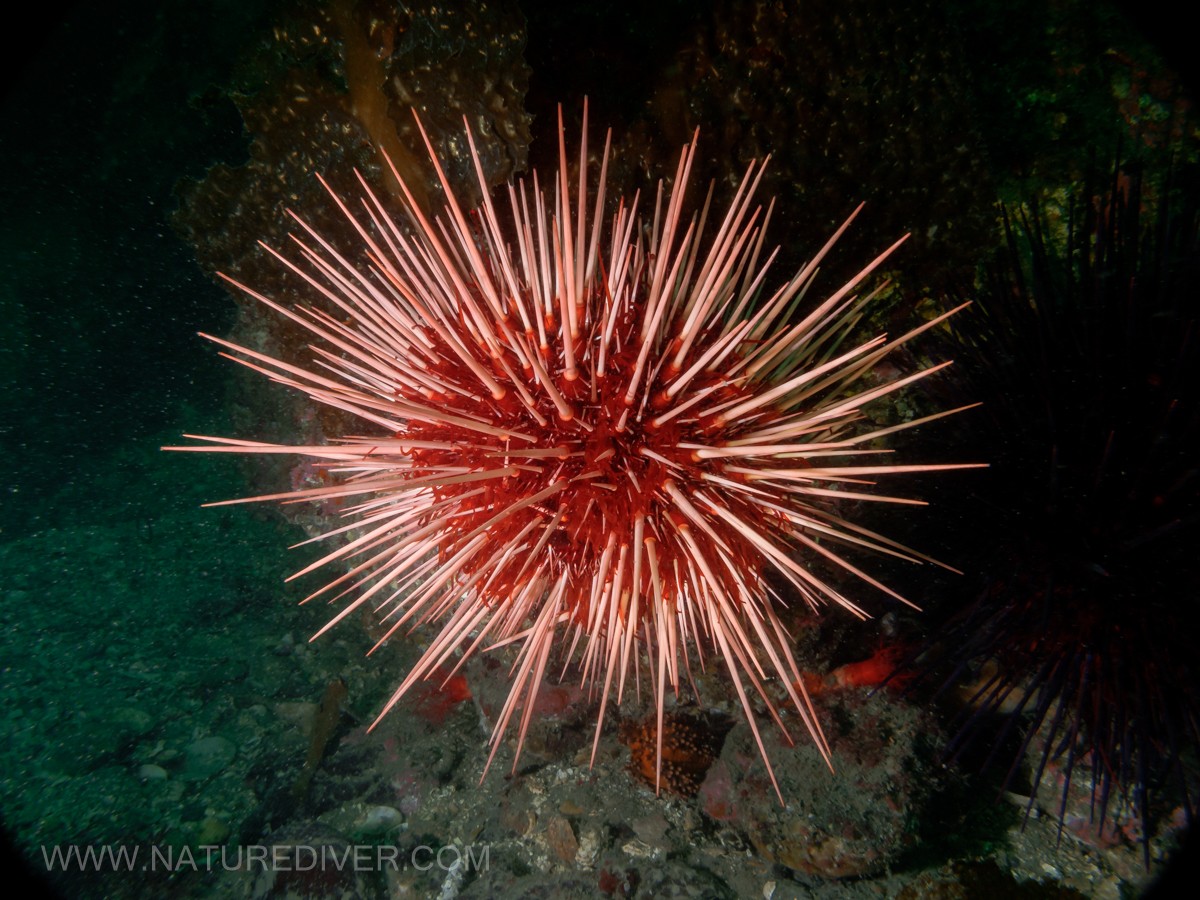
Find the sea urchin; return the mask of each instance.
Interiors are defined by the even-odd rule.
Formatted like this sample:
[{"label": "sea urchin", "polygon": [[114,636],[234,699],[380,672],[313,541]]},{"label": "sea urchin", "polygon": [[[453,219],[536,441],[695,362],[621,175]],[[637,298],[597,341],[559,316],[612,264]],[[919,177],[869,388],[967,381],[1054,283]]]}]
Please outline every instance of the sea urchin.
[{"label": "sea urchin", "polygon": [[231,358],[362,422],[364,433],[309,447],[195,436],[207,444],[179,449],[302,455],[317,461],[334,483],[249,499],[344,503],[345,523],[318,537],[336,546],[297,575],[336,563],[350,568],[313,595],[354,596],[319,634],[369,602],[395,631],[437,621],[441,629],[380,714],[385,715],[417,682],[455,669],[485,644],[518,646],[512,688],[492,730],[489,766],[515,718],[518,756],[551,653],[558,648],[600,698],[593,761],[608,702],[620,703],[631,667],[646,653],[658,712],[658,768],[661,775],[663,698],[711,655],[722,661],[762,750],[748,686],[784,729],[766,683],[775,677],[828,763],[829,752],[776,610],[783,601],[763,573],[771,567],[813,608],[830,601],[866,615],[802,557],[839,568],[893,596],[900,596],[846,560],[836,548],[847,544],[914,561],[929,559],[839,516],[835,503],[846,500],[920,503],[854,489],[877,476],[963,467],[880,462],[879,438],[954,411],[886,427],[864,425],[863,406],[939,370],[946,362],[882,384],[871,373],[883,356],[946,318],[941,316],[896,339],[847,340],[871,298],[854,292],[901,242],[888,249],[826,300],[803,307],[818,267],[854,214],[802,270],[771,294],[762,290],[771,258],[759,265],[769,213],[753,200],[765,164],[751,164],[714,234],[705,237],[712,196],[690,219],[683,204],[696,144],[685,146],[670,190],[660,183],[645,225],[638,195],[606,212],[605,179],[611,141],[606,141],[597,184],[589,188],[586,113],[574,190],[559,113],[559,174],[551,187],[510,183],[505,201],[493,205],[467,128],[484,202],[468,217],[421,129],[445,197],[444,217],[429,220],[397,172],[408,221],[395,220],[363,178],[358,209],[334,196],[358,244],[346,255],[297,216],[296,260],[270,249],[326,305],[291,310],[229,278],[232,283],[314,337],[309,365],[288,363],[216,337]]}]

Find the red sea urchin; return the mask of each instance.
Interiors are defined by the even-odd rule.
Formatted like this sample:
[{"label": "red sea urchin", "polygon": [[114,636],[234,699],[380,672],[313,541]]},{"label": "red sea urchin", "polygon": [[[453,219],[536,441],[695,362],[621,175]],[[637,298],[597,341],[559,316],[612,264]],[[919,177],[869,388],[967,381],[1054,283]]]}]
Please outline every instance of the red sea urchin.
[{"label": "red sea urchin", "polygon": [[945,314],[892,341],[881,335],[857,345],[844,340],[874,296],[853,293],[900,241],[824,301],[798,313],[820,263],[851,219],[802,270],[770,295],[762,290],[770,260],[758,265],[769,215],[752,199],[764,167],[752,163],[714,235],[704,238],[710,202],[688,220],[683,203],[696,143],[684,147],[672,189],[660,184],[645,228],[638,197],[605,211],[606,142],[597,185],[589,189],[586,113],[577,184],[572,191],[560,114],[560,169],[552,188],[510,184],[506,202],[493,205],[476,156],[483,205],[469,218],[456,199],[427,137],[425,142],[446,197],[444,218],[428,220],[397,172],[408,222],[396,222],[363,179],[358,211],[334,196],[358,242],[347,256],[298,216],[297,261],[269,250],[329,306],[289,310],[238,282],[230,282],[316,337],[308,366],[288,363],[216,337],[232,359],[358,419],[371,431],[314,447],[192,436],[209,444],[176,449],[303,455],[319,461],[334,483],[249,499],[346,502],[345,523],[318,537],[338,545],[299,574],[342,562],[350,568],[312,596],[357,594],[316,637],[367,602],[396,630],[437,621],[441,629],[379,716],[459,654],[458,665],[483,645],[517,644],[512,689],[492,732],[489,766],[515,716],[518,757],[552,649],[579,663],[583,683],[600,691],[594,754],[609,699],[620,703],[630,668],[646,652],[658,711],[657,768],[661,778],[663,697],[712,652],[723,662],[762,750],[746,681],[781,728],[785,727],[764,685],[775,675],[827,762],[830,755],[775,609],[782,601],[762,573],[770,565],[813,607],[831,601],[862,617],[860,608],[795,556],[819,559],[899,597],[832,548],[849,544],[913,561],[929,559],[837,515],[835,500],[921,502],[852,490],[877,476],[963,466],[885,464],[877,439],[954,411],[884,428],[863,425],[862,407],[942,368],[946,362],[885,384],[867,377],[883,356],[945,319]]}]

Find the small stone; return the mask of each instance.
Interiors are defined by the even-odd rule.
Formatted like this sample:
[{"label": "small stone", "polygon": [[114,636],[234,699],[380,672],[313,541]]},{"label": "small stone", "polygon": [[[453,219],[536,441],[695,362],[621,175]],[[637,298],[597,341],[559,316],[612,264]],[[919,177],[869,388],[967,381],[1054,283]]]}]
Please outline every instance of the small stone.
[{"label": "small stone", "polygon": [[640,818],[631,823],[632,828],[635,833],[645,844],[665,850],[667,846],[666,835],[670,826],[661,813],[656,813]]},{"label": "small stone", "polygon": [[211,736],[194,741],[185,751],[185,758],[180,777],[185,780],[194,781],[207,779],[225,769],[236,756],[236,748],[232,742],[220,736]]},{"label": "small stone", "polygon": [[201,821],[196,836],[196,843],[200,846],[215,846],[224,844],[231,832],[227,823],[217,817],[209,816]]},{"label": "small stone", "polygon": [[377,835],[400,827],[403,823],[404,819],[400,811],[392,807],[379,805],[368,808],[357,824],[356,830],[365,835]]},{"label": "small stone", "polygon": [[116,740],[121,741],[144,736],[154,728],[155,722],[153,716],[141,709],[132,707],[122,707],[112,711],[108,718],[110,726],[117,730]]},{"label": "small stone", "polygon": [[564,863],[574,863],[579,847],[577,839],[569,822],[561,816],[554,816],[548,824],[546,834],[547,841],[550,849],[554,856]]},{"label": "small stone", "polygon": [[650,846],[640,839],[636,839],[626,842],[621,848],[624,853],[633,858],[652,858],[658,856],[661,852]]},{"label": "small stone", "polygon": [[537,820],[535,814],[527,808],[515,808],[506,805],[499,813],[499,819],[502,826],[518,836],[524,836],[533,828]]},{"label": "small stone", "polygon": [[141,782],[163,781],[167,780],[168,776],[167,770],[160,766],[152,764],[145,764],[140,766],[137,772],[137,776]]},{"label": "small stone", "polygon": [[583,869],[589,869],[594,867],[603,845],[603,838],[600,832],[595,828],[588,828],[582,830],[579,840],[579,848],[575,861],[578,868]]}]

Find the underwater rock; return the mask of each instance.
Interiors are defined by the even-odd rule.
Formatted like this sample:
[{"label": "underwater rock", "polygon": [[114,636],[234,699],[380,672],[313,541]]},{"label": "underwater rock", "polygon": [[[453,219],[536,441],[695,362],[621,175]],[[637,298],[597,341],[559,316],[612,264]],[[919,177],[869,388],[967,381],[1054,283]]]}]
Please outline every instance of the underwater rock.
[{"label": "underwater rock", "polygon": [[[283,248],[296,225],[288,210],[300,211],[311,226],[336,240],[348,227],[318,176],[343,197],[359,194],[358,172],[387,204],[398,192],[384,153],[429,212],[441,206],[440,193],[412,114],[416,110],[458,195],[473,204],[479,200],[473,165],[464,140],[464,118],[469,122],[486,179],[496,186],[526,167],[530,118],[523,106],[530,72],[522,56],[525,38],[523,19],[515,3],[383,3],[342,0],[331,3],[307,2],[288,9],[260,50],[222,90],[239,109],[249,141],[249,157],[243,165],[217,163],[200,182],[181,183],[176,190],[181,204],[171,220],[208,273],[223,272],[293,308],[301,297],[294,278],[257,244]],[[317,442],[336,429],[342,413],[327,408],[314,415],[284,393],[237,388],[236,425],[248,427],[264,423],[303,440]],[[264,307],[235,291],[240,313],[231,337],[243,345],[295,359],[307,340]],[[295,482],[318,476],[296,460],[273,460],[256,463],[252,477],[265,483]],[[335,510],[305,508],[290,508],[288,516],[303,525]]]},{"label": "underwater rock", "polygon": [[788,806],[780,807],[747,726],[738,724],[729,735],[721,759],[700,791],[705,810],[743,830],[759,856],[804,874],[836,879],[867,876],[885,869],[915,840],[907,825],[920,813],[935,784],[930,739],[937,733],[930,716],[892,696],[874,695],[858,688],[822,698],[819,709],[831,747],[834,774],[810,745],[789,747],[776,729],[762,732],[772,758],[780,760],[775,770]]},{"label": "underwater rock", "polygon": [[180,778],[191,781],[199,781],[204,780],[222,771],[235,759],[237,752],[235,745],[227,739],[219,736],[209,736],[198,740],[189,745],[185,750],[183,767],[180,773]]}]

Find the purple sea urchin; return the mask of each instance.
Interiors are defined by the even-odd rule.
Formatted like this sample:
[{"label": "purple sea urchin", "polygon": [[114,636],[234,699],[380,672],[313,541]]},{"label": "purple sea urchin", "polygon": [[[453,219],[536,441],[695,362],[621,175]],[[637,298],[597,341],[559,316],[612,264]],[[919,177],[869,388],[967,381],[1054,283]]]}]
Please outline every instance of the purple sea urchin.
[{"label": "purple sea urchin", "polygon": [[[1200,355],[1197,351],[1196,275],[1200,274],[1200,222],[1193,194],[1166,176],[1152,180],[1133,164],[1115,166],[1108,186],[1088,187],[1063,211],[1032,204],[1006,213],[1007,247],[987,270],[987,286],[948,349],[966,361],[966,389],[987,404],[976,433],[993,455],[993,469],[971,489],[969,502],[993,510],[990,527],[979,534],[995,556],[981,595],[936,635],[919,675],[950,672],[944,686],[968,683],[970,699],[949,750],[959,757],[976,741],[985,744],[987,764],[999,760],[1009,765],[1005,786],[1016,786],[1026,760],[1032,761],[1029,810],[1039,798],[1065,824],[1106,842],[1130,834],[1141,843],[1147,868],[1155,823],[1181,806],[1189,821],[1199,800],[1196,753],[1200,745],[1200,692],[1193,659],[1200,574],[1196,552],[1199,499],[1195,449],[1200,438]],[[989,725],[1002,710],[999,737]]]},{"label": "purple sea urchin", "polygon": [[784,601],[763,574],[769,567],[813,608],[831,603],[866,614],[818,569],[837,568],[900,600],[899,595],[845,558],[841,547],[865,549],[916,562],[930,559],[840,516],[839,499],[911,504],[921,502],[860,490],[876,477],[965,466],[890,463],[879,443],[886,435],[949,415],[954,409],[885,428],[867,423],[861,409],[941,369],[946,362],[882,384],[869,376],[880,359],[950,316],[948,312],[895,339],[850,340],[850,333],[875,295],[854,293],[900,243],[891,246],[825,300],[807,303],[818,267],[854,214],[806,266],[774,291],[766,291],[765,227],[771,215],[753,200],[764,165],[750,165],[728,209],[718,217],[708,197],[697,214],[685,214],[685,196],[696,144],[685,146],[671,188],[606,207],[607,141],[595,186],[589,184],[586,114],[575,185],[559,118],[559,172],[552,184],[511,184],[503,202],[493,204],[475,157],[484,201],[472,215],[463,211],[426,137],[446,204],[443,217],[428,219],[398,172],[407,221],[395,221],[363,179],[357,206],[335,196],[356,244],[345,253],[297,216],[296,258],[269,250],[311,290],[315,305],[293,311],[237,282],[236,286],[310,333],[312,360],[293,364],[215,337],[231,358],[362,422],[364,432],[312,447],[197,436],[205,445],[171,449],[302,455],[317,461],[334,483],[249,499],[345,502],[344,522],[317,538],[335,546],[301,572],[336,564],[350,567],[312,596],[354,597],[318,635],[367,603],[396,631],[434,622],[441,628],[380,715],[419,682],[486,646],[517,645],[511,692],[494,726],[488,766],[514,722],[519,752],[552,651],[576,662],[583,683],[598,691],[597,744],[608,703],[619,703],[641,652],[648,659],[658,718],[655,780],[661,778],[664,696],[713,656],[724,666],[762,751],[752,698],[757,694],[780,729],[785,725],[765,684],[774,677],[826,760],[830,755],[775,607]]}]

